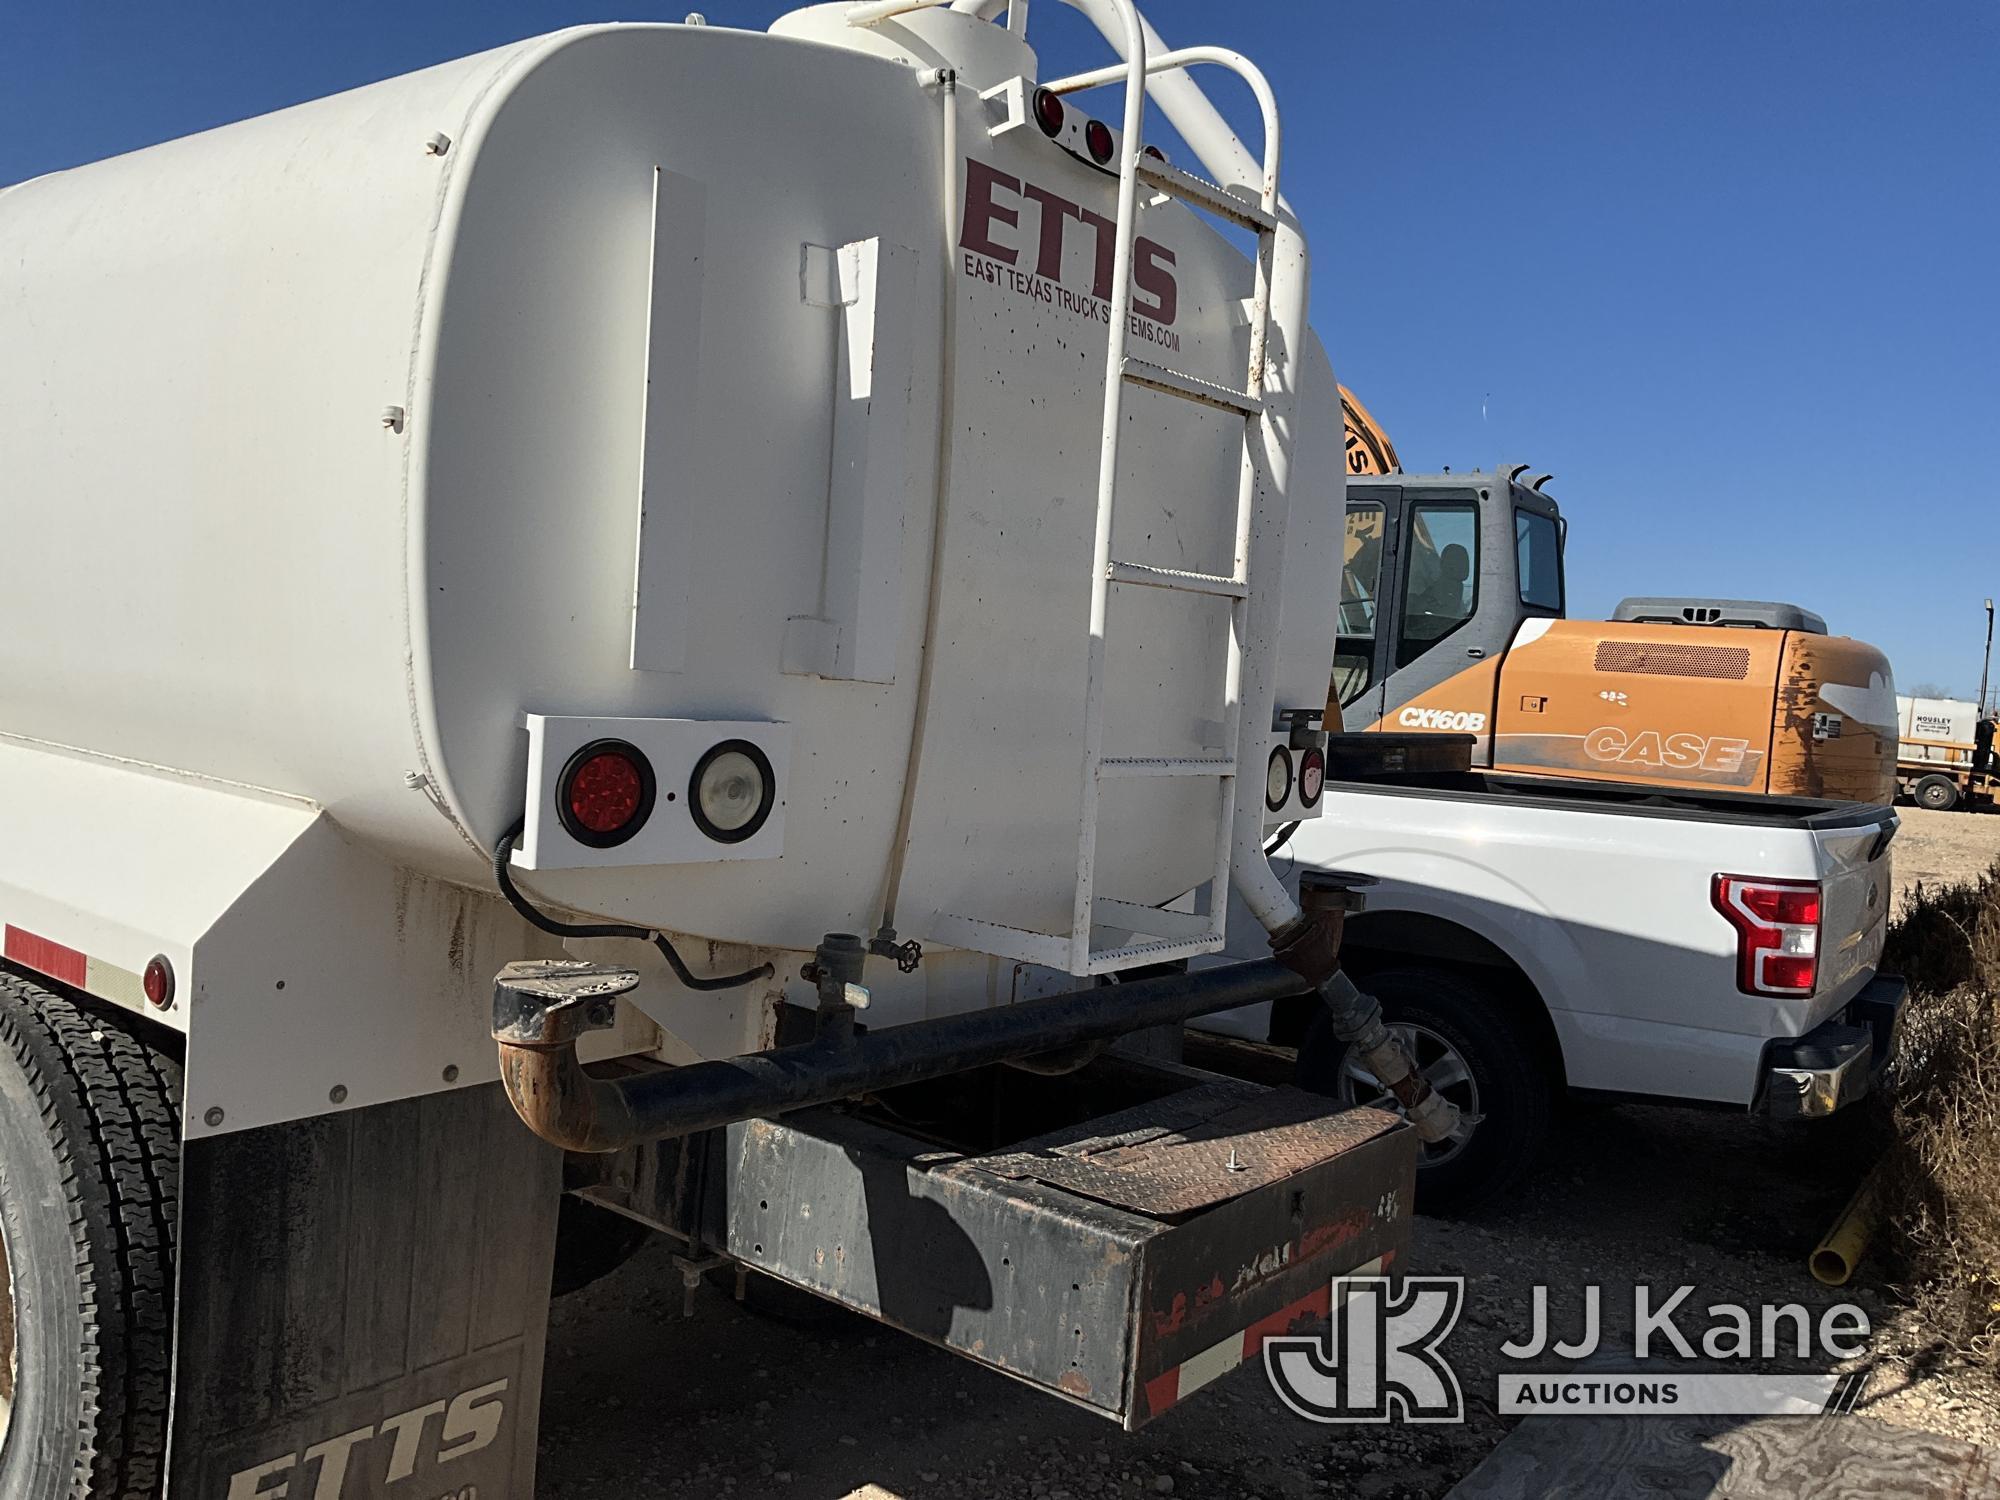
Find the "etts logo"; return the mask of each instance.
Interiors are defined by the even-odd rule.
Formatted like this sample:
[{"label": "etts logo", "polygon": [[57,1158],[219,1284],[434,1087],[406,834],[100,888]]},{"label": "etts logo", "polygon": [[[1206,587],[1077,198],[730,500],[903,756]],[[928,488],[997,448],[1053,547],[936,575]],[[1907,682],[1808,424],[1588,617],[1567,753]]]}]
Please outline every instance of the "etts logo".
[{"label": "etts logo", "polygon": [[[1065,245],[1072,221],[1093,233],[1091,297],[1104,304],[1111,298],[1116,226],[1111,219],[1037,185],[1002,172],[974,158],[967,158],[964,203],[960,240],[963,250],[1018,271],[1023,250],[1032,245],[1034,281],[1025,284],[1049,301],[1061,295]],[[1132,281],[1138,293],[1132,304],[1132,314],[1168,328],[1175,322],[1178,309],[1174,251],[1141,234],[1134,241]],[[1032,211],[1035,228],[1029,233],[1021,221]]]},{"label": "etts logo", "polygon": [[[429,1461],[441,1466],[489,1447],[498,1438],[506,1411],[504,1397],[510,1382],[505,1378],[387,1417],[378,1425],[364,1426],[234,1473],[225,1500],[341,1500],[350,1470],[358,1450],[367,1449],[373,1462],[382,1466],[384,1485],[411,1478],[425,1454],[424,1441],[433,1418],[443,1415]],[[310,1490],[292,1487],[305,1465],[317,1465]]]}]

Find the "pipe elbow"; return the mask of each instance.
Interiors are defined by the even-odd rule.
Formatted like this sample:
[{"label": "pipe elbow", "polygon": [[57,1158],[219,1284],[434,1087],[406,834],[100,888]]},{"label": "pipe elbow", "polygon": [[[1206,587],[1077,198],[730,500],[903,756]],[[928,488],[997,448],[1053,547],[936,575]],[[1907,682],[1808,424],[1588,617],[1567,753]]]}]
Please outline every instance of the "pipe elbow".
[{"label": "pipe elbow", "polygon": [[499,1045],[500,1075],[510,1103],[521,1120],[536,1136],[566,1151],[599,1154],[620,1150],[636,1138],[635,1124],[625,1094],[613,1082],[591,1078],[581,1067],[573,1042],[552,1048],[503,1043]]}]

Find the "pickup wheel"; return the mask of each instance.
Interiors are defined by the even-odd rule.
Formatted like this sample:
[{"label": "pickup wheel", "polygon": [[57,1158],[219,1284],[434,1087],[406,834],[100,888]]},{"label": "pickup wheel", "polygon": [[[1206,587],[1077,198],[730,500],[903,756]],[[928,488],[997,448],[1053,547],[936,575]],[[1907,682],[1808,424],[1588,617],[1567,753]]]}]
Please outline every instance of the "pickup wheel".
[{"label": "pickup wheel", "polygon": [[[1381,1002],[1385,1023],[1397,1033],[1432,1086],[1462,1110],[1483,1118],[1469,1140],[1420,1146],[1417,1206],[1429,1212],[1460,1213],[1472,1211],[1517,1184],[1534,1160],[1550,1128],[1556,1090],[1547,1066],[1513,1019],[1504,1000],[1487,987],[1454,971],[1413,967],[1384,970],[1357,981]],[[1312,1019],[1298,1057],[1298,1085],[1352,1104],[1378,1104],[1388,1098],[1376,1080],[1334,1035],[1328,1018],[1322,1010]]]},{"label": "pickup wheel", "polygon": [[1913,799],[1919,806],[1932,811],[1949,811],[1956,805],[1959,797],[1958,788],[1952,780],[1942,775],[1932,774],[1921,777],[1916,783],[1912,793]]},{"label": "pickup wheel", "polygon": [[42,987],[0,972],[0,1241],[4,1241],[4,1317],[0,1455],[0,1494],[21,1500],[64,1500],[83,1495],[112,1500],[156,1500],[163,1492],[170,1377],[174,1238],[178,1187],[180,1067],[117,1017],[92,1012]]}]

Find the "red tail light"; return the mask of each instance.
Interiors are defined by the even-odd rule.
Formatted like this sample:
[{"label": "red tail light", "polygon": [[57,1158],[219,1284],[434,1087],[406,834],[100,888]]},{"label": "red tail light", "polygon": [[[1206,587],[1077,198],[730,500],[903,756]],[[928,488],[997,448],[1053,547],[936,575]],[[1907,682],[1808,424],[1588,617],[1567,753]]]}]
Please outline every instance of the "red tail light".
[{"label": "red tail light", "polygon": [[1092,159],[1101,165],[1109,163],[1114,153],[1115,143],[1110,128],[1098,120],[1090,120],[1085,127],[1085,142]]},{"label": "red tail light", "polygon": [[1323,789],[1325,769],[1325,755],[1319,748],[1308,748],[1301,754],[1298,774],[1300,801],[1304,807],[1311,808],[1318,803]]},{"label": "red tail light", "polygon": [[1791,996],[1811,994],[1816,986],[1822,891],[1818,882],[1782,881],[1718,874],[1712,882],[1712,904],[1738,933],[1738,987],[1743,993],[1756,995]]},{"label": "red tail light", "polygon": [[1038,88],[1033,97],[1033,111],[1037,122],[1045,135],[1053,138],[1061,134],[1065,119],[1065,108],[1060,97],[1046,89]]},{"label": "red tail light", "polygon": [[565,830],[580,843],[599,848],[613,847],[633,838],[651,814],[655,795],[654,771],[641,751],[624,741],[605,739],[586,744],[571,757],[558,779],[556,791],[557,811]]}]

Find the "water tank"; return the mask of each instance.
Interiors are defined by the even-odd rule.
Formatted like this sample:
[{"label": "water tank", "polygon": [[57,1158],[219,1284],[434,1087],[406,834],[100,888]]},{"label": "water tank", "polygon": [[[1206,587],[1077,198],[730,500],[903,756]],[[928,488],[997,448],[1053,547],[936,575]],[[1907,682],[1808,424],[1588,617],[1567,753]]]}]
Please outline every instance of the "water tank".
[{"label": "water tank", "polygon": [[[946,11],[849,46],[810,16],[775,36],[715,27],[601,26],[556,33],[0,192],[0,612],[0,733],[318,802],[354,837],[419,870],[482,885],[484,852],[524,806],[528,714],[780,722],[790,741],[783,848],[775,857],[538,874],[548,900],[718,939],[796,947],[874,919],[897,820],[928,606],[939,455],[948,446],[934,690],[910,847],[910,887],[935,907],[1061,930],[1074,868],[1091,531],[1107,338],[1093,221],[1112,213],[1116,181],[1027,130],[997,135],[976,86],[943,98],[929,79],[957,50],[973,78],[1034,60],[1000,28]],[[1129,401],[1117,555],[1164,566],[1227,570],[1240,429],[1227,416],[1143,392]],[[1113,603],[1109,744],[1131,754],[1218,750],[1226,605],[1124,588]],[[1333,377],[1316,342],[1286,356],[1301,401],[1279,706],[1322,701],[1331,642],[1343,424]],[[1241,383],[1248,261],[1186,208],[1159,202],[1142,215],[1166,286],[1131,330],[1159,360],[1218,383]],[[1100,890],[1151,905],[1198,884],[1213,855],[1207,786],[1127,782],[1106,800]],[[944,160],[944,110],[957,111],[958,160]],[[940,391],[954,392],[949,445],[940,443]]]}]

